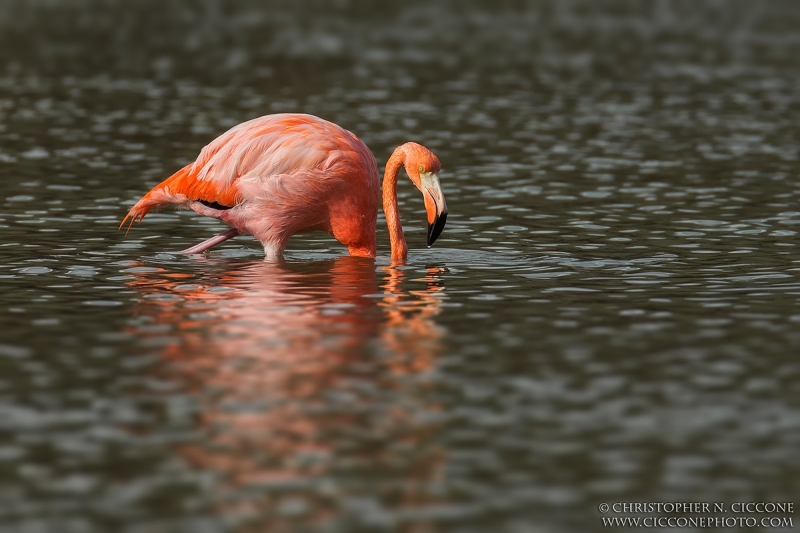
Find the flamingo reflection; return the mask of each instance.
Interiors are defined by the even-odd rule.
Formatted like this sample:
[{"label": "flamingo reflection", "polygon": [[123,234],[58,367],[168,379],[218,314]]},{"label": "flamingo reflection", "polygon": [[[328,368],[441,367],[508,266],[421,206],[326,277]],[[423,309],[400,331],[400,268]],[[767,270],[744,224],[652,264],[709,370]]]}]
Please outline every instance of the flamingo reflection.
[{"label": "flamingo reflection", "polygon": [[[423,272],[387,267],[376,271],[373,261],[351,256],[327,262],[292,266],[261,262],[226,267],[199,280],[190,275],[161,269],[139,269],[130,283],[143,296],[136,310],[142,324],[135,333],[163,343],[164,377],[179,384],[197,400],[200,436],[179,449],[181,456],[197,467],[218,474],[221,499],[229,500],[224,508],[252,514],[259,520],[268,520],[271,530],[281,530],[281,521],[272,514],[289,495],[303,499],[310,510],[304,521],[323,522],[336,515],[337,502],[378,479],[382,499],[394,506],[425,504],[424,486],[439,477],[444,455],[431,437],[437,432],[437,406],[427,391],[424,375],[432,370],[441,351],[443,330],[435,320],[441,309],[444,292],[438,267]],[[220,266],[211,264],[202,269],[207,273]]]}]

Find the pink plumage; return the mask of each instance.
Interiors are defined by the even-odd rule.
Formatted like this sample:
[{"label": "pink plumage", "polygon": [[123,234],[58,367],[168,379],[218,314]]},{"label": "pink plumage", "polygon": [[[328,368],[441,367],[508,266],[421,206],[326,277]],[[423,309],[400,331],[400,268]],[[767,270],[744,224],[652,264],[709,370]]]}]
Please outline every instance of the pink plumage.
[{"label": "pink plumage", "polygon": [[[263,244],[267,259],[280,258],[290,237],[297,233],[319,230],[326,231],[347,247],[350,255],[375,258],[376,252],[376,226],[380,192],[379,174],[375,159],[365,144],[350,132],[332,123],[311,115],[295,114],[266,115],[243,123],[227,131],[204,148],[195,162],[183,168],[151,190],[131,208],[123,222],[141,220],[152,208],[172,204],[183,206],[226,223],[233,228],[184,252],[198,253],[239,234],[252,234]],[[438,179],[439,161],[429,150],[415,143],[407,143],[397,148],[390,159],[398,161],[390,177],[388,164],[384,184],[384,209],[396,207],[396,179],[400,164],[404,165],[410,178],[426,197],[429,224],[429,246],[440,233],[447,213]],[[394,217],[396,226],[389,228],[394,260],[405,260],[406,249],[398,217]],[[391,198],[387,198],[387,183],[391,189]]]}]

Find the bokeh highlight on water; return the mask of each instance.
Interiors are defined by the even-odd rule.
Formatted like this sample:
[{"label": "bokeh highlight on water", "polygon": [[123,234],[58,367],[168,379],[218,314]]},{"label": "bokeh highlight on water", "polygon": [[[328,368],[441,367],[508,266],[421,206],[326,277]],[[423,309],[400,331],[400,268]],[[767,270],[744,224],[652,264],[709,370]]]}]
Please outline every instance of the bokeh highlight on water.
[{"label": "bokeh highlight on water", "polygon": [[[505,2],[381,3],[135,2],[66,1],[0,4],[0,282],[0,531],[148,531],[589,531],[601,528],[596,507],[602,501],[790,501],[800,493],[796,453],[800,440],[800,334],[798,125],[800,121],[799,14],[791,2]],[[426,249],[423,201],[409,183],[399,185],[401,212],[411,252],[408,266],[390,268],[387,234],[380,228],[378,261],[351,260],[330,236],[313,234],[291,240],[285,266],[266,264],[258,242],[240,237],[199,258],[172,254],[224,228],[187,212],[156,212],[126,235],[115,230],[128,207],[147,189],[193,158],[209,140],[236,123],[265,113],[312,112],[359,134],[383,164],[395,146],[410,139],[423,143],[438,153],[450,213],[445,231],[432,249]]]}]

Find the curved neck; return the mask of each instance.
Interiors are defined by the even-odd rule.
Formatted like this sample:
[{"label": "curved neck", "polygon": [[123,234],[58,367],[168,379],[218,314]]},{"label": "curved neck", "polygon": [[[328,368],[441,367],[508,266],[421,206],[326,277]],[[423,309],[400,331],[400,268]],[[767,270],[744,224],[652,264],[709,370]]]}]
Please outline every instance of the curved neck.
[{"label": "curved neck", "polygon": [[406,155],[402,147],[397,147],[387,162],[384,175],[382,196],[383,202],[383,207],[387,224],[391,246],[391,257],[393,262],[404,262],[407,258],[408,249],[400,221],[397,200],[397,180],[400,167],[404,165],[405,161]]}]

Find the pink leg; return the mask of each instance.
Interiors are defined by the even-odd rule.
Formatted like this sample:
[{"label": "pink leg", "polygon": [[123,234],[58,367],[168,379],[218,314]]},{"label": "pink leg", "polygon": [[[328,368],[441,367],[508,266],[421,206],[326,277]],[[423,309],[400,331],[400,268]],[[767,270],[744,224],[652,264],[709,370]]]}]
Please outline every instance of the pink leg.
[{"label": "pink leg", "polygon": [[239,230],[232,228],[200,243],[177,253],[194,254],[200,253],[214,246],[239,235]]}]

